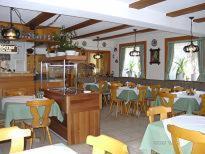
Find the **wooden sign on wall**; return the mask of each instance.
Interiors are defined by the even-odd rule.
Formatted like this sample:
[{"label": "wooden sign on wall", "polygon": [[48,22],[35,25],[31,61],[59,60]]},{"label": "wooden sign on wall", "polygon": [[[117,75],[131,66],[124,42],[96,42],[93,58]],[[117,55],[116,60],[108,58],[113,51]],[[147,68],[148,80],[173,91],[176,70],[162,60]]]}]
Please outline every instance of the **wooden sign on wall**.
[{"label": "wooden sign on wall", "polygon": [[0,54],[17,54],[17,46],[13,45],[8,45],[0,44]]}]

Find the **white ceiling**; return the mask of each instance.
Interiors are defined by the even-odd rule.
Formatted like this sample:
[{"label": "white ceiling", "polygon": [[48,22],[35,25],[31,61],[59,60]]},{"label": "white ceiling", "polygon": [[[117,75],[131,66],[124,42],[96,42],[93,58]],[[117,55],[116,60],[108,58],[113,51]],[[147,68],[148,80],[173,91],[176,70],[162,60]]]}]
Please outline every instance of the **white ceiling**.
[{"label": "white ceiling", "polygon": [[[132,31],[135,28],[139,29],[152,28],[164,31],[167,31],[184,34],[189,34],[190,30],[190,22],[188,18],[190,16],[195,16],[195,18],[205,17],[205,10],[173,18],[174,17],[167,17],[166,13],[205,2],[205,0],[168,0],[148,7],[140,10],[132,9],[128,7],[130,3],[135,2],[135,0],[85,0],[87,1],[81,0],[58,0],[58,3],[54,0],[45,0],[41,1],[31,0],[20,0],[16,1],[8,0],[0,0],[0,15],[0,21],[9,21],[9,7],[1,7],[4,6],[9,6],[13,7],[22,8],[20,11],[23,19],[27,22],[42,12],[50,12],[58,14],[63,14],[52,26],[62,27],[61,26],[69,27],[87,20],[91,18],[101,20],[105,21],[83,28],[76,31],[78,35],[81,35],[105,29],[117,26],[122,24],[126,24],[134,26],[134,27],[121,30],[101,35],[98,37],[105,37],[119,34]],[[195,35],[200,36],[205,36],[205,23],[194,23],[194,31]],[[40,25],[46,25],[52,21],[57,17],[55,16]],[[14,14],[14,22],[19,22],[17,17]],[[31,9],[36,11],[27,11]],[[92,39],[96,38],[96,36],[93,36]]]}]

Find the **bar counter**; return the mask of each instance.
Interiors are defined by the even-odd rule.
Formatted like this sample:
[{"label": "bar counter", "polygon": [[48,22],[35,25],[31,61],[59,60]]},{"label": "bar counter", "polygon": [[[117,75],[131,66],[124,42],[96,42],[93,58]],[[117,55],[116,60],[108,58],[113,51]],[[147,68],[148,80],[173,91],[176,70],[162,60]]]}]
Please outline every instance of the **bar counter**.
[{"label": "bar counter", "polygon": [[85,142],[88,135],[92,135],[97,136],[100,134],[100,110],[102,105],[101,98],[102,98],[101,94],[97,93],[91,93],[87,94],[83,93],[73,94],[67,94],[63,95],[63,92],[56,91],[50,90],[45,90],[45,97],[47,97],[55,100],[58,104],[60,108],[63,113],[64,119],[63,123],[59,122],[56,118],[52,117],[50,128],[65,139],[66,139],[69,144],[76,144],[83,143]]}]

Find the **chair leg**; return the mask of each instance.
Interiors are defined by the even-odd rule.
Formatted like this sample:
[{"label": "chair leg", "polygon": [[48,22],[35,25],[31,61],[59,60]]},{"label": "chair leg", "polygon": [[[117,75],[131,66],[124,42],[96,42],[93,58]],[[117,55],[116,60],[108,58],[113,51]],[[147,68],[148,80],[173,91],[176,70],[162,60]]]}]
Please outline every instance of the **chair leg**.
[{"label": "chair leg", "polygon": [[42,140],[44,144],[45,143],[46,137],[46,130],[43,126],[42,128],[43,138]]},{"label": "chair leg", "polygon": [[119,102],[117,102],[116,105],[116,116],[117,118],[118,110]]},{"label": "chair leg", "polygon": [[46,129],[48,135],[49,143],[52,144],[52,141],[49,129],[47,126]]},{"label": "chair leg", "polygon": [[29,142],[30,146],[29,146],[31,150],[33,142],[33,128],[31,128],[31,136],[29,140]]},{"label": "chair leg", "polygon": [[113,104],[115,102],[111,101],[110,104],[110,108],[109,112],[113,111],[112,110]]}]

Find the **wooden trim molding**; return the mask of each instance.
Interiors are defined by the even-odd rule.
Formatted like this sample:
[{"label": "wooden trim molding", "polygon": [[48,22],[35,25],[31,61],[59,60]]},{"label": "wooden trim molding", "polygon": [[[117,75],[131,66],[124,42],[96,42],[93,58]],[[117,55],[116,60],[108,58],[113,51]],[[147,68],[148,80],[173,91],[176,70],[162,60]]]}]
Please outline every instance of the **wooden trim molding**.
[{"label": "wooden trim molding", "polygon": [[79,39],[89,37],[98,35],[112,32],[117,31],[123,29],[127,29],[125,28],[133,27],[128,25],[122,24],[124,25],[121,25],[114,27],[102,30],[94,32],[93,32],[86,34],[75,37],[74,39]]},{"label": "wooden trim molding", "polygon": [[[134,35],[135,33],[133,30],[132,32],[122,33],[123,34],[114,35],[110,36],[97,39],[95,39],[92,41],[103,40],[113,39],[117,38],[131,35]],[[144,33],[149,32],[155,31],[155,29],[147,28],[148,29],[144,29],[136,31],[136,34]]]},{"label": "wooden trim molding", "polygon": [[[119,44],[119,63],[117,64],[120,64],[120,52],[122,47],[130,46],[134,46],[135,44],[138,45],[143,45],[144,47],[144,60],[145,74],[145,80],[146,78],[146,67],[147,61],[146,63],[147,53],[147,41],[142,41],[138,42],[135,42],[137,43],[133,42],[121,44]],[[120,71],[119,72],[120,74]]]},{"label": "wooden trim molding", "polygon": [[102,22],[100,20],[90,19],[88,20],[87,20],[78,24],[72,26],[65,29],[66,32],[68,32],[83,28],[97,23]]},{"label": "wooden trim molding", "polygon": [[131,8],[140,9],[156,4],[164,1],[166,0],[139,0],[139,1],[132,3],[128,6]]},{"label": "wooden trim molding", "polygon": [[193,6],[182,9],[175,11],[167,13],[166,16],[172,17],[176,17],[187,14],[199,11],[205,10],[205,3],[203,3]]},{"label": "wooden trim molding", "polygon": [[[179,37],[165,38],[165,56],[164,71],[164,78],[165,80],[166,67],[168,55],[168,43],[173,42],[179,41],[183,41],[190,40],[190,37],[192,36],[179,36]],[[193,39],[197,39],[199,37],[193,37]]]},{"label": "wooden trim molding", "polygon": [[197,18],[193,20],[194,22],[198,23],[205,22],[205,17],[201,17],[203,18]]}]

